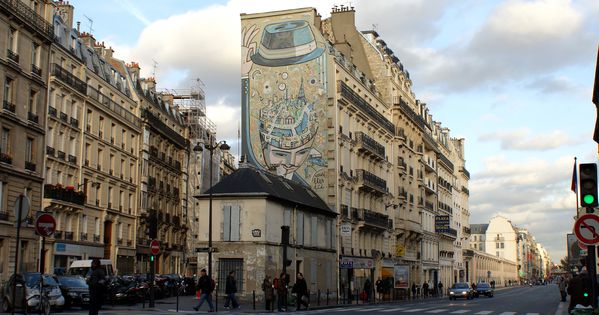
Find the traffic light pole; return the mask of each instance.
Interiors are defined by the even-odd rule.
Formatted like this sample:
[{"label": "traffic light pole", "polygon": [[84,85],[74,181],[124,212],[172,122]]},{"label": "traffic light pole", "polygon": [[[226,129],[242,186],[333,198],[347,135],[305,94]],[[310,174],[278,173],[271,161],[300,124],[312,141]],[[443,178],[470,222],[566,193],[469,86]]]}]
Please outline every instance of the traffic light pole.
[{"label": "traffic light pole", "polygon": [[591,292],[591,304],[594,309],[598,307],[597,295],[596,268],[596,245],[588,245],[588,254],[589,262],[587,267],[588,269],[589,277]]},{"label": "traffic light pole", "polygon": [[155,259],[151,259],[150,264],[150,280],[149,282],[150,286],[149,307],[151,308],[155,307],[155,287],[154,289],[155,281]]}]

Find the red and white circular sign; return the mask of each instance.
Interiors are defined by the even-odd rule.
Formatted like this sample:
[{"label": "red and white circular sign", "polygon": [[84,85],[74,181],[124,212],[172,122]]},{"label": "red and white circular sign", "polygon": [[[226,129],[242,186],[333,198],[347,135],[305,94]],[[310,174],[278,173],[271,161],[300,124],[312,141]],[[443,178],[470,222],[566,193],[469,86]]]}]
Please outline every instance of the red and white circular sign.
[{"label": "red and white circular sign", "polygon": [[37,217],[35,224],[36,232],[40,235],[44,237],[47,237],[53,235],[56,229],[56,223],[55,219],[52,215],[48,213],[44,213]]},{"label": "red and white circular sign", "polygon": [[151,254],[153,255],[157,255],[160,251],[160,244],[158,240],[153,240],[150,242],[150,246]]},{"label": "red and white circular sign", "polygon": [[587,245],[593,245],[599,243],[599,216],[592,214],[584,214],[577,219],[574,225],[574,232],[580,242]]}]

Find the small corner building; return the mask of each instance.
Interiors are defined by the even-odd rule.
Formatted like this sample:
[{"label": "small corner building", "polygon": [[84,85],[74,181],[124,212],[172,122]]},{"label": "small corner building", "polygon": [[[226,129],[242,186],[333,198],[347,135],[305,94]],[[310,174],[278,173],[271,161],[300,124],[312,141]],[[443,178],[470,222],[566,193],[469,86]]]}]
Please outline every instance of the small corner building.
[{"label": "small corner building", "polygon": [[[199,248],[208,248],[209,204],[212,193],[212,247],[215,248],[212,259],[212,272],[217,284],[219,292],[224,292],[227,274],[231,271],[235,270],[239,295],[251,295],[254,289],[258,298],[262,298],[261,285],[266,275],[270,275],[272,280],[283,271],[282,226],[290,226],[290,244],[287,250],[287,259],[291,261],[287,269],[291,283],[295,283],[297,272],[302,272],[312,295],[319,291],[336,293],[338,274],[336,248],[336,230],[337,214],[310,188],[288,179],[250,167],[242,167],[227,176],[203,194],[195,196],[200,210],[198,224],[200,233],[195,238],[194,244]],[[208,254],[200,250],[197,254],[198,269],[207,268]]]}]

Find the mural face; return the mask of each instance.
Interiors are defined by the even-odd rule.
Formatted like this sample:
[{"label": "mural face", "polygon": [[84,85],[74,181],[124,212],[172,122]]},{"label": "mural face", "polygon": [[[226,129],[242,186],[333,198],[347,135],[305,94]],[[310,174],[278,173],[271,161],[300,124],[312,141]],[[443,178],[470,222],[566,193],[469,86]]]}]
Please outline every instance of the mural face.
[{"label": "mural face", "polygon": [[243,154],[247,156],[248,162],[258,167],[310,186],[318,192],[324,194],[324,179],[326,163],[322,156],[325,147],[326,129],[324,125],[327,94],[326,67],[328,55],[325,51],[324,39],[309,21],[315,20],[311,10],[294,14],[242,20],[242,73]]}]

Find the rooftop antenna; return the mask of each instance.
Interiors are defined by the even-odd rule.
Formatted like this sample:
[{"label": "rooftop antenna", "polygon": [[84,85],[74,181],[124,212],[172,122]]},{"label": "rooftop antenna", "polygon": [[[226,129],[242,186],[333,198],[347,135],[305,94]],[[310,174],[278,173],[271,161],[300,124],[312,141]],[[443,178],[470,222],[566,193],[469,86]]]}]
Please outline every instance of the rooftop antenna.
[{"label": "rooftop antenna", "polygon": [[372,24],[372,27],[375,32],[378,32],[378,24]]},{"label": "rooftop antenna", "polygon": [[153,59],[152,58],[153,64],[152,77],[156,78],[156,71],[158,63]]},{"label": "rooftop antenna", "polygon": [[89,34],[93,34],[94,29],[93,28],[93,19],[92,19],[86,15],[83,16],[88,20],[89,26]]}]

